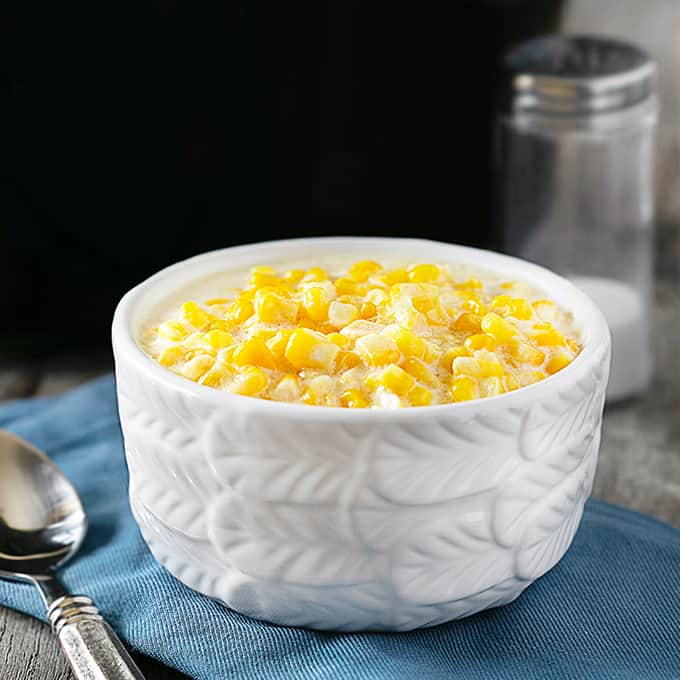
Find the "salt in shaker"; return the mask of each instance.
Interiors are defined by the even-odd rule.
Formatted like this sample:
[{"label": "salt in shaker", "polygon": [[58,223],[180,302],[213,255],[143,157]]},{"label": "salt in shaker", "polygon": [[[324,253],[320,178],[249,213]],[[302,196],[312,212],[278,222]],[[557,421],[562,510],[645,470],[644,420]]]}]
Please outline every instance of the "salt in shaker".
[{"label": "salt in shaker", "polygon": [[602,308],[612,331],[612,364],[607,399],[612,401],[643,392],[651,381],[652,363],[649,334],[653,273],[654,138],[657,119],[656,64],[647,54],[630,44],[593,36],[552,36],[526,42],[506,53],[504,86],[496,120],[495,139],[496,214],[506,251],[544,265],[568,277]]}]

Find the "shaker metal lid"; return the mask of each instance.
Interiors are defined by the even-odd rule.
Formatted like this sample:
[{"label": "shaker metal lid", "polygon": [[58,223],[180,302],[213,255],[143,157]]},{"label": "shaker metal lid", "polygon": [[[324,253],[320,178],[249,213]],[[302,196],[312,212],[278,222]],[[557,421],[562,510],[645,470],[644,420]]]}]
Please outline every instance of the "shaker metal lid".
[{"label": "shaker metal lid", "polygon": [[522,43],[505,54],[502,64],[504,73],[503,84],[504,94],[502,108],[508,111],[559,114],[596,114],[626,109],[639,103],[654,95],[656,88],[656,63],[648,54],[633,45],[604,37],[583,35],[550,35]]}]

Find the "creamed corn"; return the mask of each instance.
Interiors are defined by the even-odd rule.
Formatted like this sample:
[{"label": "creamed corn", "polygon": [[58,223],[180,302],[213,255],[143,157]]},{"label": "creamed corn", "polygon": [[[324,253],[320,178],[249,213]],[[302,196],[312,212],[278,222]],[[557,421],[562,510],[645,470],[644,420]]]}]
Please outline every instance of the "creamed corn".
[{"label": "creamed corn", "polygon": [[279,271],[267,265],[252,268],[245,287],[199,302],[186,300],[171,317],[147,330],[141,342],[149,356],[170,370],[200,384],[238,394],[279,401],[348,408],[394,408],[458,402],[494,396],[535,383],[566,367],[582,349],[571,316],[521,282],[455,276],[450,267],[420,262],[407,267],[387,268],[371,260],[355,262],[339,275],[332,275],[320,267]]}]

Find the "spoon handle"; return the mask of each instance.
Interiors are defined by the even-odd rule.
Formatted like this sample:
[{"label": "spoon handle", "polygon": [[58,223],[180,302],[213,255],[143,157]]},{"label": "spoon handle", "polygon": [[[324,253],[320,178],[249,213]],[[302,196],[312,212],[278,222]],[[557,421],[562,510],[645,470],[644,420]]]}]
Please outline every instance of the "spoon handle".
[{"label": "spoon handle", "polygon": [[107,624],[90,598],[82,595],[67,596],[60,597],[51,603],[48,609],[48,619],[54,632],[57,636],[78,680],[144,680],[144,677],[111,627]]}]

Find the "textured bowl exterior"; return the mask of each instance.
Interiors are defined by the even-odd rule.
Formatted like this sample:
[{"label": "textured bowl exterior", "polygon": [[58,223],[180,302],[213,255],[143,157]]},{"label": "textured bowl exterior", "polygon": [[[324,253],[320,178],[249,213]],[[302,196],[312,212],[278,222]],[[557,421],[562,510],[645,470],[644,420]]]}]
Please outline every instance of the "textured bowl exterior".
[{"label": "textured bowl exterior", "polygon": [[[533,581],[552,568],[567,550],[578,526],[595,472],[609,359],[609,336],[596,311],[588,307],[589,336],[583,354],[559,375],[514,393],[470,403],[375,413],[279,404],[221,393],[177,377],[155,365],[134,345],[134,295],[121,303],[113,327],[120,415],[130,476],[130,496],[133,513],[155,557],[183,582],[244,614],[280,624],[339,630],[407,630],[455,619],[514,600]],[[449,246],[452,261],[461,256],[456,247]],[[464,249],[467,260],[477,252]]]}]

